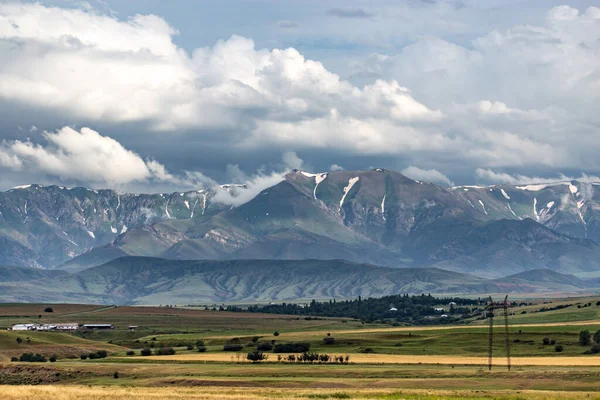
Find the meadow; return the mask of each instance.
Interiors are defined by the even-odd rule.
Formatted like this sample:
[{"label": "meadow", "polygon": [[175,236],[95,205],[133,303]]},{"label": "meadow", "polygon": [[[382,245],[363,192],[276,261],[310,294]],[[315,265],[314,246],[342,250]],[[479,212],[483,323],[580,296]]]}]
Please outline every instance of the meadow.
[{"label": "meadow", "polygon": [[[213,311],[197,308],[88,306],[84,305],[0,305],[0,328],[19,322],[70,322],[115,324],[116,330],[66,333],[0,331],[0,391],[3,399],[117,399],[393,399],[499,398],[522,399],[600,398],[600,354],[583,354],[593,347],[579,344],[579,331],[588,329],[592,335],[600,329],[598,298],[556,299],[516,308],[510,318],[511,371],[506,368],[504,329],[499,320],[495,329],[493,369],[488,371],[488,327],[485,320],[471,320],[457,326],[395,326],[338,318],[308,318],[295,316]],[[348,364],[286,362],[289,354],[265,351],[269,359],[253,364],[245,359],[260,343],[308,343],[311,352],[348,357]],[[9,361],[25,352],[57,356],[57,362],[35,363]],[[108,358],[81,360],[80,355],[106,350]],[[223,352],[225,344],[239,343],[243,349]],[[174,355],[156,355],[157,349],[173,347]],[[141,356],[143,348],[150,349],[152,356]],[[207,351],[198,352],[197,345],[200,340]],[[140,326],[135,332],[127,330],[130,325]],[[43,312],[49,306],[54,312]]]}]

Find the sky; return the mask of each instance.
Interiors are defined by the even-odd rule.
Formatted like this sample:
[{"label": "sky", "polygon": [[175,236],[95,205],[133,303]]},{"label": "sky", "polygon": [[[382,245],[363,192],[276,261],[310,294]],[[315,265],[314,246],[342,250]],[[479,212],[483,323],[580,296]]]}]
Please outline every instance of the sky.
[{"label": "sky", "polygon": [[73,185],[143,192],[192,189],[220,183],[248,183],[256,190],[278,182],[292,167],[314,172],[384,168],[400,171],[413,178],[445,185],[518,183],[557,179],[600,180],[600,161],[600,8],[595,1],[513,0],[327,0],[176,0],[0,1],[0,190],[31,183]]}]

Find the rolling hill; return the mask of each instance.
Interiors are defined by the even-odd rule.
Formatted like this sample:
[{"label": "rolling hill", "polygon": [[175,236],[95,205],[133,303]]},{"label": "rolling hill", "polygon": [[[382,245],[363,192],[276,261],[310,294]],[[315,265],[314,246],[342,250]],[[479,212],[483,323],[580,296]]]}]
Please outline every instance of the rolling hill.
[{"label": "rolling hill", "polygon": [[454,272],[431,268],[403,269],[379,267],[340,260],[300,260],[292,261],[270,260],[192,261],[170,260],[141,257],[123,257],[103,265],[72,274],[34,280],[27,283],[0,283],[0,301],[21,302],[72,302],[114,304],[208,304],[225,302],[344,298],[371,297],[388,294],[442,292],[481,282],[481,279]]}]

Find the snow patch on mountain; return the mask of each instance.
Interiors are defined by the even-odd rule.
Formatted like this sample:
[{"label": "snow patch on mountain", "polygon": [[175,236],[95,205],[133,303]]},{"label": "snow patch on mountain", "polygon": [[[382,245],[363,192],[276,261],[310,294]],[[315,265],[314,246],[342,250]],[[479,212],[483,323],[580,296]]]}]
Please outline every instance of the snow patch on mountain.
[{"label": "snow patch on mountain", "polygon": [[569,186],[569,190],[570,188],[571,193],[576,194],[578,192],[578,188],[574,185],[570,183]]},{"label": "snow patch on mountain", "polygon": [[489,213],[487,212],[484,204],[482,200],[478,200],[480,204],[481,205],[483,210],[486,215]]},{"label": "snow patch on mountain", "polygon": [[510,200],[511,199],[509,195],[508,195],[504,189],[501,189],[501,192],[504,197],[508,200]]},{"label": "snow patch on mountain", "polygon": [[347,195],[352,188],[360,179],[359,177],[354,177],[350,179],[348,184],[343,190],[343,195],[340,201],[340,208],[342,207],[345,199]]},{"label": "snow patch on mountain", "polygon": [[91,231],[87,231],[88,235],[94,239],[95,239],[95,234]]}]

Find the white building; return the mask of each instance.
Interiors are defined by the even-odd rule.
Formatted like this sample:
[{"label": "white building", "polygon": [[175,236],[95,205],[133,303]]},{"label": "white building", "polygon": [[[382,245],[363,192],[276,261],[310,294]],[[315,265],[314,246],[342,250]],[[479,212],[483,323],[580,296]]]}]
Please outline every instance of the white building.
[{"label": "white building", "polygon": [[443,312],[446,310],[443,308],[434,308],[434,311],[439,312]]},{"label": "white building", "polygon": [[388,311],[394,312],[398,311],[398,309],[394,307],[393,307]]},{"label": "white building", "polygon": [[77,323],[59,323],[61,324],[56,324],[55,327],[56,330],[78,330],[79,328],[79,324]]},{"label": "white building", "polygon": [[33,324],[16,324],[12,326],[11,330],[16,331],[27,331],[36,330],[38,326],[39,325]]},{"label": "white building", "polygon": [[51,324],[44,324],[42,325],[38,325],[36,328],[36,330],[41,331],[48,331],[55,330],[56,328],[56,326]]}]

